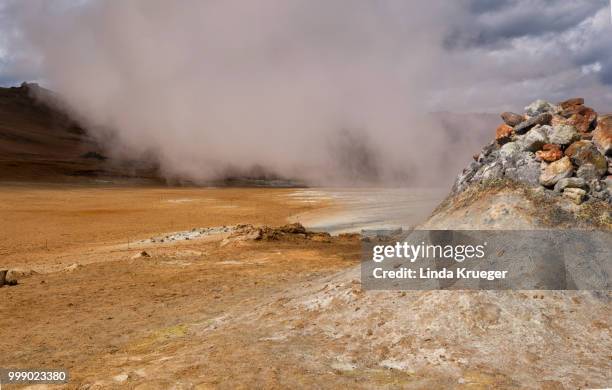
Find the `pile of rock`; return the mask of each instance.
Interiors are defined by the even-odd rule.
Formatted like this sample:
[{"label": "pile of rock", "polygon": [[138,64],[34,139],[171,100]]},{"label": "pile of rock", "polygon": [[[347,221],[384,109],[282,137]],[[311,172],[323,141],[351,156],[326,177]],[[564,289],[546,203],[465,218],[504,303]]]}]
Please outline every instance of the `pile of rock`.
[{"label": "pile of rock", "polygon": [[526,107],[524,115],[508,112],[501,113],[504,122],[496,130],[495,140],[474,157],[474,161],[458,177],[453,188],[453,193],[461,192],[471,184],[493,179],[505,178],[524,183],[530,186],[538,186],[551,193],[560,194],[578,204],[587,201],[599,200],[612,203],[612,115],[599,116],[592,108],[585,106],[583,98],[575,98],[554,105],[543,100],[538,100]]}]

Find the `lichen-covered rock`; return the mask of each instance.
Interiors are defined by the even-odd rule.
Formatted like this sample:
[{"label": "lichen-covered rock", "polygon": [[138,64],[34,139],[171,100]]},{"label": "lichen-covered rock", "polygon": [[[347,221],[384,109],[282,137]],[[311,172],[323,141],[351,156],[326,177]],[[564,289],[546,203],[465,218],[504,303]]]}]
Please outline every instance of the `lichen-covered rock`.
[{"label": "lichen-covered rock", "polygon": [[501,124],[496,130],[496,136],[495,138],[497,143],[501,145],[510,141],[511,141],[513,132],[513,128],[509,126],[506,124]]},{"label": "lichen-covered rock", "polygon": [[536,125],[549,125],[552,119],[552,114],[546,112],[528,119],[514,127],[514,132],[517,134],[524,134],[530,129]]},{"label": "lichen-covered rock", "polygon": [[539,186],[539,179],[541,172],[540,164],[532,153],[523,152],[516,155],[512,163],[505,170],[505,177],[527,184],[530,186]]},{"label": "lichen-covered rock", "polygon": [[579,140],[580,136],[577,131],[575,127],[570,125],[557,125],[551,127],[551,131],[548,135],[549,137],[549,142],[560,145],[568,145],[575,141]]},{"label": "lichen-covered rock", "polygon": [[516,155],[521,152],[521,145],[517,142],[511,142],[504,144],[500,149],[499,153],[502,158],[506,159],[510,159],[514,157]]},{"label": "lichen-covered rock", "polygon": [[558,110],[558,107],[542,99],[538,99],[529,105],[525,107],[525,111],[527,115],[531,116],[535,116],[544,113],[550,112],[554,112]]},{"label": "lichen-covered rock", "polygon": [[536,152],[536,158],[542,161],[549,162],[556,161],[563,157],[563,152],[558,144],[549,144],[543,144],[542,150]]},{"label": "lichen-covered rock", "polygon": [[526,121],[525,120],[524,116],[511,112],[505,112],[500,115],[502,119],[507,125],[512,127],[516,126],[522,122]]},{"label": "lichen-covered rock", "polygon": [[565,155],[570,158],[573,163],[578,166],[581,166],[585,164],[591,164],[594,166],[596,174],[600,177],[607,173],[608,165],[605,157],[600,153],[595,145],[591,141],[585,140],[581,140],[573,143],[565,150]]},{"label": "lichen-covered rock", "polygon": [[596,128],[593,132],[593,141],[597,147],[604,155],[612,157],[612,115],[607,115],[598,119],[598,123]]},{"label": "lichen-covered rock", "polygon": [[555,192],[560,192],[567,188],[575,188],[588,189],[588,186],[585,180],[581,178],[571,177],[569,178],[565,178],[558,181],[554,188]]},{"label": "lichen-covered rock", "polygon": [[548,143],[548,137],[546,131],[541,126],[536,126],[528,131],[524,136],[520,138],[520,142],[522,149],[531,152],[535,152],[541,149],[544,145]]},{"label": "lichen-covered rock", "polygon": [[539,183],[546,187],[552,187],[560,180],[564,178],[571,177],[574,169],[570,159],[566,156],[561,159],[551,163],[545,168],[539,177]]}]

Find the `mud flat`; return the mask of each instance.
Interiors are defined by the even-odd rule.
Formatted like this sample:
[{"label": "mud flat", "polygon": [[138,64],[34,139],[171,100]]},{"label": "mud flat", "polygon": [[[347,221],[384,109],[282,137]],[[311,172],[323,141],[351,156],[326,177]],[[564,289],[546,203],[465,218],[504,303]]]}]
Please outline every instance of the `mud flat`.
[{"label": "mud flat", "polygon": [[293,216],[291,220],[299,221],[308,228],[317,231],[324,231],[334,234],[352,232],[359,232],[364,229],[394,229],[398,228],[409,229],[424,221],[435,207],[445,198],[447,190],[432,188],[427,189],[417,188],[321,188],[319,189],[300,189],[288,195],[293,199],[306,203],[328,202],[329,206],[322,209],[315,209]]}]

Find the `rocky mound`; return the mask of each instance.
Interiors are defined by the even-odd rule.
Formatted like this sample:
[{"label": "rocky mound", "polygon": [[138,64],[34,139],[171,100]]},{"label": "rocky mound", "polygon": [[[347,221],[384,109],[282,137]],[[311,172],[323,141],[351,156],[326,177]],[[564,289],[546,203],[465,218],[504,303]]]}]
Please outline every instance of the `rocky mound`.
[{"label": "rocky mound", "polygon": [[612,205],[612,115],[599,116],[593,109],[584,105],[584,99],[576,98],[556,104],[538,100],[526,107],[524,114],[505,112],[501,114],[504,123],[500,124],[495,132],[495,140],[488,145],[478,154],[474,156],[474,160],[457,179],[453,188],[452,195],[460,193],[472,184],[494,180],[507,179],[516,181],[530,187],[539,188],[547,194],[553,196],[562,196],[579,205],[583,203],[602,201]]}]

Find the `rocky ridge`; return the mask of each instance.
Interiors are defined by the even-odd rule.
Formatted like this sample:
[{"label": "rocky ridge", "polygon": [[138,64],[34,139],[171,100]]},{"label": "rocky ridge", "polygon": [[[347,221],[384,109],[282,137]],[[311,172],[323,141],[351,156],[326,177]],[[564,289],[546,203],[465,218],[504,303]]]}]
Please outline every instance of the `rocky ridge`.
[{"label": "rocky ridge", "polygon": [[612,205],[612,115],[598,115],[592,108],[585,106],[583,98],[575,98],[554,104],[539,99],[527,106],[523,115],[506,111],[500,115],[503,121],[496,130],[495,139],[474,156],[474,160],[456,179],[451,195],[455,195],[462,192],[473,184],[502,179],[512,180],[544,192],[548,196],[566,199],[578,205],[583,203],[604,202]]}]

